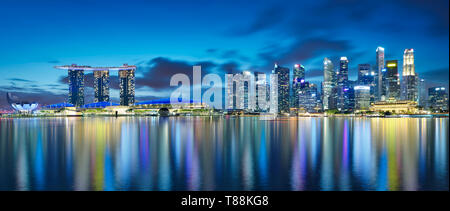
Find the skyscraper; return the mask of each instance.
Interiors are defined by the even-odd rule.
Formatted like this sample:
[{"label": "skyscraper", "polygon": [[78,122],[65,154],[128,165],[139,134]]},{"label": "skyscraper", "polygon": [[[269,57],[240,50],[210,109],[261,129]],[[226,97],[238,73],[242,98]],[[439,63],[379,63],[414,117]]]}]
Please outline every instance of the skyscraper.
[{"label": "skyscraper", "polygon": [[333,63],[328,58],[324,58],[323,63],[324,77],[323,86],[322,84],[323,99],[322,97],[323,108],[326,112],[326,110],[336,109],[336,102],[335,95],[334,91],[333,91],[336,85],[336,74],[333,69],[334,69]]},{"label": "skyscraper", "polygon": [[294,108],[299,108],[299,94],[301,91],[302,87],[304,87],[305,79],[305,69],[303,65],[296,64],[294,65],[293,76],[293,81],[292,85],[293,97],[292,95],[293,102],[292,104]]},{"label": "skyscraper", "polygon": [[358,84],[364,84],[363,81],[363,80],[368,79],[364,77],[370,75],[371,71],[371,69],[370,64],[358,64],[358,81],[357,79]]},{"label": "skyscraper", "polygon": [[345,111],[349,109],[349,97],[348,93],[349,89],[348,76],[348,61],[347,57],[341,57],[340,59],[340,63],[339,72],[337,76],[338,82],[338,94],[337,109],[341,111]]},{"label": "skyscraper", "polygon": [[82,69],[78,69],[77,70],[76,65],[72,65],[73,68],[69,68],[68,71],[69,89],[68,102],[78,107],[84,105],[84,70]]},{"label": "skyscraper", "polygon": [[372,87],[368,86],[359,85],[354,87],[355,95],[355,108],[358,110],[368,110],[370,105],[370,88]]},{"label": "skyscraper", "polygon": [[448,111],[448,106],[449,102],[448,99],[448,95],[446,92],[446,91],[445,87],[432,87],[428,89],[429,104],[429,108],[434,112],[443,112]]},{"label": "skyscraper", "polygon": [[120,105],[128,106],[134,104],[135,102],[135,69],[122,69],[124,70],[119,70],[119,76],[120,84],[119,82],[120,94]]},{"label": "skyscraper", "polygon": [[418,101],[418,77],[416,73],[415,74],[414,55],[414,50],[412,49],[405,49],[403,57],[403,61],[402,82],[402,100]]},{"label": "skyscraper", "polygon": [[385,68],[384,64],[385,64],[384,58],[385,56],[385,51],[383,47],[378,47],[376,50],[376,79],[377,77],[376,84],[375,95],[377,96],[377,100],[381,100],[382,96],[385,96],[386,94],[386,87],[383,87],[383,73],[382,73]]},{"label": "skyscraper", "polygon": [[399,100],[400,98],[400,87],[398,69],[398,61],[396,60],[390,60],[386,61],[386,71],[387,91],[387,95],[388,100]]},{"label": "skyscraper", "polygon": [[374,102],[377,100],[376,91],[377,86],[376,85],[376,81],[379,79],[375,76],[378,75],[371,69],[370,64],[359,64],[358,67],[358,80],[356,85],[370,86],[370,102]]},{"label": "skyscraper", "polygon": [[300,90],[299,97],[299,109],[310,113],[319,111],[318,106],[319,102],[318,101],[318,97],[317,86],[314,84],[307,82],[303,82],[304,87]]},{"label": "skyscraper", "polygon": [[[267,111],[267,103],[269,99],[269,95],[270,91],[267,81],[267,78],[265,73],[261,72],[254,72],[255,78],[255,86],[256,84],[255,91],[255,110],[260,112],[263,111]],[[261,76],[261,78],[258,77]],[[262,100],[259,99],[262,98]]]},{"label": "skyscraper", "polygon": [[418,84],[418,90],[419,95],[418,106],[425,108],[427,106],[428,96],[427,90],[426,87],[426,83],[424,79],[418,79],[419,83]]},{"label": "skyscraper", "polygon": [[289,113],[290,110],[289,105],[290,100],[289,95],[289,86],[290,82],[289,77],[289,68],[282,67],[275,64],[273,72],[274,75],[275,73],[278,77],[278,109],[279,113]]},{"label": "skyscraper", "polygon": [[95,71],[93,72],[94,78],[94,101],[95,103],[100,102],[109,102],[110,98],[109,93],[109,82],[110,84],[109,77],[109,71],[107,70],[98,70],[100,71]]}]

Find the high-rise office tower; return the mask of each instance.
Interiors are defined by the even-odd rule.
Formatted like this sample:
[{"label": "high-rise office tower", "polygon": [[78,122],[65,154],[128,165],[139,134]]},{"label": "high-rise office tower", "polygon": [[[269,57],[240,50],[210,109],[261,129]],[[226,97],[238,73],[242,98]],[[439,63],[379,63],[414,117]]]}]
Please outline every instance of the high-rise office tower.
[{"label": "high-rise office tower", "polygon": [[445,87],[432,87],[427,90],[429,90],[428,93],[429,101],[428,99],[429,108],[434,112],[443,112],[448,111],[448,106],[449,102],[448,99],[448,95],[446,92],[446,91]]},{"label": "high-rise office tower", "polygon": [[253,80],[252,82],[252,77],[254,77],[255,76],[249,71],[244,71],[242,72],[243,78],[243,90],[244,88],[243,95],[244,93],[243,99],[244,103],[244,109],[248,111],[254,111],[255,99],[255,90],[252,90],[253,85],[255,79],[253,78]]},{"label": "high-rise office tower", "polygon": [[324,76],[324,80],[322,86],[322,91],[323,95],[322,100],[323,108],[326,112],[326,110],[336,109],[336,100],[335,98],[336,96],[334,92],[336,85],[336,72],[333,70],[334,68],[333,64],[331,60],[327,58],[324,58],[323,63]]},{"label": "high-rise office tower", "polygon": [[337,75],[338,83],[338,94],[337,109],[341,111],[344,111],[349,109],[349,98],[348,94],[349,89],[348,78],[348,61],[347,57],[341,57],[340,60],[340,64],[339,71]]},{"label": "high-rise office tower", "polygon": [[358,64],[358,78],[357,83],[360,84],[364,84],[363,80],[368,79],[364,77],[370,75],[371,75],[371,69],[370,64]]},{"label": "high-rise office tower", "polygon": [[292,104],[294,108],[299,108],[299,94],[301,91],[301,90],[305,85],[305,70],[304,66],[299,64],[295,64],[294,66],[293,75],[292,92],[292,97],[293,101]]},{"label": "high-rise office tower", "polygon": [[69,89],[68,102],[78,107],[84,105],[84,71],[83,69],[79,69],[75,68],[77,67],[76,65],[72,65],[73,69],[69,67],[68,71]]},{"label": "high-rise office tower", "polygon": [[427,90],[426,87],[426,83],[424,79],[418,79],[419,83],[418,84],[418,90],[419,95],[418,99],[418,106],[425,108],[427,106],[428,96]]},{"label": "high-rise office tower", "polygon": [[312,112],[317,112],[318,110],[318,106],[319,102],[318,101],[318,97],[317,86],[314,84],[308,82],[304,82],[304,87],[300,90],[299,99],[299,106],[300,110],[311,113]]},{"label": "high-rise office tower", "polygon": [[[269,99],[268,97],[269,91],[270,93],[269,87],[267,81],[266,74],[262,72],[254,72],[255,82],[255,109],[260,112],[263,111],[267,111],[267,103]],[[258,77],[261,76],[261,78]],[[262,98],[262,100],[259,99]]]},{"label": "high-rise office tower", "polygon": [[356,85],[369,86],[370,88],[370,102],[375,102],[377,98],[376,95],[376,80],[378,80],[374,71],[372,70],[371,69],[370,64],[359,64],[358,67],[358,80]]},{"label": "high-rise office tower", "polygon": [[107,70],[104,71],[102,70],[98,71],[94,71],[93,73],[94,77],[94,101],[95,103],[100,102],[109,102],[109,71]]},{"label": "high-rise office tower", "polygon": [[135,102],[135,69],[122,69],[124,70],[119,70],[119,76],[120,84],[119,82],[120,90],[120,105],[128,106],[134,104]]},{"label": "high-rise office tower", "polygon": [[385,49],[382,47],[378,47],[376,50],[376,81],[375,79],[376,83],[375,95],[377,96],[377,100],[381,100],[382,96],[385,96],[386,94],[386,87],[383,87],[383,71],[385,68],[384,63],[385,65]]},{"label": "high-rise office tower", "polygon": [[398,69],[398,61],[396,60],[389,60],[387,61],[386,62],[386,71],[387,91],[387,100],[399,100],[400,98],[400,87]]},{"label": "high-rise office tower", "polygon": [[358,110],[368,110],[370,105],[370,96],[371,98],[370,91],[371,86],[358,85],[354,87],[355,95],[355,108]]},{"label": "high-rise office tower", "polygon": [[405,49],[403,57],[403,62],[402,83],[402,95],[401,95],[403,100],[418,101],[418,77],[416,73],[415,72],[414,57],[414,53],[413,49]]},{"label": "high-rise office tower", "polygon": [[279,113],[289,113],[290,111],[289,105],[290,103],[289,93],[290,87],[289,72],[289,68],[282,67],[275,64],[274,69],[272,72],[278,76],[278,109]]}]

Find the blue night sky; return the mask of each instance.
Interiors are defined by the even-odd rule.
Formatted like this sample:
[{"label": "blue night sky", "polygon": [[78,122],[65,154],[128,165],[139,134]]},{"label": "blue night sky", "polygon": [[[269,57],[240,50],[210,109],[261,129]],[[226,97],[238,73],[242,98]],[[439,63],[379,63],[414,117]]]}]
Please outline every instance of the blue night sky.
[{"label": "blue night sky", "polygon": [[[352,0],[280,1],[245,0],[237,1],[233,0],[221,1],[206,0],[178,1],[170,0],[152,1],[124,0],[120,1],[56,0],[25,1],[21,0],[1,0],[0,5],[0,106],[5,106],[5,91],[11,91],[24,98],[45,104],[63,102],[67,96],[68,88],[65,71],[53,69],[55,65],[77,64],[95,66],[118,66],[126,63],[138,66],[136,78],[136,98],[140,100],[167,97],[172,89],[169,85],[170,77],[176,73],[192,73],[192,64],[202,64],[203,72],[226,73],[244,70],[270,72],[274,62],[292,69],[293,64],[298,63],[305,65],[307,80],[318,84],[322,79],[322,61],[325,56],[337,61],[340,56],[348,56],[350,63],[350,79],[356,79],[357,65],[363,63],[375,64],[375,48],[382,45],[386,51],[386,59],[398,59],[401,66],[404,48],[414,48],[416,71],[421,78],[425,78],[429,86],[442,85],[448,87],[449,69],[449,0],[401,0],[397,1],[385,0],[370,1]],[[118,102],[118,81],[116,72],[111,75],[112,100]],[[93,95],[92,88],[87,88],[86,94],[88,103]],[[92,87],[92,82],[86,81],[88,87]]]}]

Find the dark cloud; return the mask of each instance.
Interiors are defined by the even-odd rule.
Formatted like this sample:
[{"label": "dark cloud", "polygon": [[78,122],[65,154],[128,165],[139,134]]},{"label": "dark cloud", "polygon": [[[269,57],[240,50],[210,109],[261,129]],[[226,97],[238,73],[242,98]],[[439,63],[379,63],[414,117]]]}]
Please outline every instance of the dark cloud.
[{"label": "dark cloud", "polygon": [[350,52],[352,48],[348,41],[344,40],[329,40],[322,38],[314,38],[316,39],[300,40],[295,42],[287,47],[283,48],[271,47],[267,51],[260,53],[260,57],[268,63],[266,64],[272,64],[275,62],[282,64],[303,63],[312,58],[329,53],[342,53],[342,54]]},{"label": "dark cloud", "polygon": [[10,78],[6,80],[17,82],[22,82],[33,83],[36,81],[26,79],[16,78]]},{"label": "dark cloud", "polygon": [[443,84],[447,84],[448,86],[449,74],[449,68],[439,68],[441,69],[436,69],[424,72],[425,73],[418,72],[419,77],[425,79],[426,81],[430,81]]},{"label": "dark cloud", "polygon": [[193,66],[198,65],[202,66],[202,74],[206,74],[212,72],[212,70],[216,65],[215,63],[208,61],[204,61],[193,63],[188,62],[179,60],[172,60],[168,58],[162,57],[157,57],[147,62],[145,66],[141,66],[137,68],[137,71],[141,72],[142,76],[136,78],[136,86],[140,87],[144,86],[152,88],[165,88],[169,87],[170,83],[170,78],[174,75],[180,73],[192,76]]},{"label": "dark cloud", "polygon": [[220,68],[224,73],[229,74],[235,74],[243,71],[239,69],[239,64],[235,62],[228,62],[223,64],[222,65],[221,63]]},{"label": "dark cloud", "polygon": [[255,20],[248,25],[243,27],[235,28],[234,28],[227,32],[227,34],[234,36],[242,36],[247,35],[266,30],[282,22],[285,16],[282,7],[281,7],[277,5],[274,5],[268,8],[267,8],[258,15]]},{"label": "dark cloud", "polygon": [[0,87],[0,108],[9,109],[11,109],[6,100],[6,94],[7,92],[11,92],[21,100],[29,102],[37,102],[41,105],[45,105],[49,104],[60,103],[66,101],[67,101],[67,95],[65,94],[56,94],[52,92],[43,90],[41,89],[16,89],[10,88],[9,90],[5,90]]}]

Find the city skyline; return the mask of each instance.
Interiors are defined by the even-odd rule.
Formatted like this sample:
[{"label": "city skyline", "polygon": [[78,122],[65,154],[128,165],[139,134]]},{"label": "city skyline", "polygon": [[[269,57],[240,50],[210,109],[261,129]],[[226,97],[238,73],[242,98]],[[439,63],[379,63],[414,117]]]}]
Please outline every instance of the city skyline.
[{"label": "city skyline", "polygon": [[[414,49],[415,72],[428,83],[428,87],[441,86],[448,88],[448,49],[441,46],[448,46],[448,11],[443,11],[439,8],[448,8],[448,2],[444,1],[431,4],[414,2],[406,8],[399,2],[382,2],[374,8],[370,10],[352,1],[334,3],[335,7],[348,7],[342,15],[327,6],[327,2],[312,3],[308,2],[287,2],[278,3],[265,1],[258,6],[245,2],[240,10],[249,10],[245,17],[229,16],[223,14],[225,10],[216,7],[231,8],[233,3],[211,3],[200,6],[201,1],[188,5],[182,2],[168,5],[161,2],[148,3],[135,1],[129,4],[111,3],[110,9],[123,6],[124,10],[139,11],[153,7],[172,11],[176,15],[169,20],[166,13],[162,12],[146,15],[139,13],[134,17],[128,17],[122,21],[115,19],[107,20],[94,13],[102,4],[92,4],[87,9],[86,16],[75,20],[60,10],[37,17],[34,10],[20,17],[13,18],[11,12],[18,8],[18,2],[6,2],[5,7],[13,10],[3,12],[1,25],[12,32],[1,36],[5,52],[1,52],[0,71],[3,76],[0,80],[0,95],[10,91],[29,98],[38,98],[45,104],[64,102],[67,97],[67,73],[55,71],[52,66],[75,63],[95,66],[118,65],[125,63],[137,66],[136,75],[136,101],[168,97],[171,91],[168,81],[173,73],[190,73],[192,65],[200,64],[206,73],[236,73],[244,71],[270,73],[275,62],[292,70],[295,63],[305,66],[305,76],[309,82],[319,85],[323,80],[322,60],[326,57],[330,58],[334,64],[334,71],[339,68],[339,58],[345,56],[349,59],[348,76],[350,80],[357,80],[358,64],[370,64],[375,69],[375,50],[379,45],[385,48],[385,60],[398,60],[398,74],[402,77],[403,51],[410,48]],[[309,20],[304,23],[299,22],[299,18],[288,14],[290,6],[317,11],[328,12],[319,20]],[[110,75],[111,101],[119,103],[119,80],[116,75]],[[372,30],[370,36],[346,32],[355,25],[363,29],[379,26],[378,30]],[[86,83],[87,103],[94,102],[94,88],[93,79],[87,79]],[[38,4],[31,2],[23,1],[32,8],[36,8],[43,12],[52,1],[45,1]],[[81,4],[64,2],[60,6],[75,11]],[[58,23],[71,24],[74,29],[62,27],[67,32],[64,36],[58,29]],[[41,30],[33,37],[15,36],[27,31]],[[183,22],[188,26],[182,26],[172,19],[188,16],[193,17]],[[398,17],[399,21],[384,17],[375,21],[374,18],[381,9],[386,17]],[[93,28],[88,18],[95,19],[101,23],[98,29]],[[363,13],[360,22],[350,16],[358,11]],[[207,15],[219,11],[210,22],[202,19]],[[245,18],[250,24],[236,24],[238,18]],[[151,26],[143,30],[136,24],[144,22]],[[142,32],[132,36],[123,34],[128,30]],[[401,15],[406,11],[413,11],[406,21]],[[80,33],[82,27],[98,33]],[[0,108],[8,107],[5,99],[1,98]],[[427,33],[408,33],[414,26],[415,31],[421,30]],[[189,13],[181,9],[183,5],[194,10]],[[173,36],[175,28],[181,32],[180,37]],[[171,23],[173,27],[157,27],[161,24]],[[161,23],[150,21],[156,17],[161,19]],[[53,15],[61,18],[59,22],[53,21]],[[364,2],[364,5],[373,5],[375,2]],[[328,21],[329,26],[324,26],[321,21]],[[29,24],[35,22],[39,30]],[[93,74],[85,74],[89,78],[93,78]],[[341,21],[348,23],[351,27],[344,25]],[[432,24],[444,24],[437,27]],[[119,33],[113,33],[115,27]],[[112,33],[107,33],[109,26]],[[402,21],[407,23],[399,26]],[[104,40],[98,39],[103,35]]]}]

